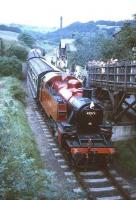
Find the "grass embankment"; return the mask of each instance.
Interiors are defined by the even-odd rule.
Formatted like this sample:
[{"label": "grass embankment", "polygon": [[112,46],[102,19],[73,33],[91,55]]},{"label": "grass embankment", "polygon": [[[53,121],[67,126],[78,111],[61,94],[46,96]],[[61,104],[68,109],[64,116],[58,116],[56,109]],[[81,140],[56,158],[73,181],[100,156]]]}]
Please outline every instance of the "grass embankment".
[{"label": "grass embankment", "polygon": [[118,155],[114,160],[116,165],[122,172],[128,176],[131,176],[136,177],[136,139],[130,139],[132,140],[123,141],[119,141],[114,143],[115,147],[116,146],[118,150]]},{"label": "grass embankment", "polygon": [[24,106],[19,101],[12,99],[15,97],[20,96],[16,87],[20,88],[19,83],[20,82],[15,79],[9,77],[7,78],[1,78],[0,85],[1,90],[0,95],[0,156],[1,160],[0,165],[0,199],[36,199],[40,198],[41,194],[45,195],[44,191],[46,187],[44,186],[48,184],[48,180],[42,169],[42,165],[39,153],[36,147],[36,144],[33,137],[30,129],[28,125],[24,111]]},{"label": "grass embankment", "polygon": [[52,200],[65,200],[78,199],[79,196],[74,194],[68,191],[68,187],[66,186],[64,191],[64,185],[62,191],[58,191],[54,186],[53,181],[57,183],[57,181],[52,173],[42,168],[42,163],[39,151],[37,150],[37,146],[30,128],[28,124],[26,115],[24,111],[24,106],[25,104],[24,99],[25,95],[20,85],[20,80],[19,82],[16,78],[6,77],[0,79],[0,143],[0,199],[5,200],[37,200],[41,199]]}]

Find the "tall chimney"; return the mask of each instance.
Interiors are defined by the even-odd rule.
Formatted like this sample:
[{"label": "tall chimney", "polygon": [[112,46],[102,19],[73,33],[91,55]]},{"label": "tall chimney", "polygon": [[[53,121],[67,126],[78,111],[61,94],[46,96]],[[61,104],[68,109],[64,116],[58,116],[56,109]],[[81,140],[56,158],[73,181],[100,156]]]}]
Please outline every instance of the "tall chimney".
[{"label": "tall chimney", "polygon": [[63,25],[63,17],[61,15],[60,20],[60,29],[62,29]]}]

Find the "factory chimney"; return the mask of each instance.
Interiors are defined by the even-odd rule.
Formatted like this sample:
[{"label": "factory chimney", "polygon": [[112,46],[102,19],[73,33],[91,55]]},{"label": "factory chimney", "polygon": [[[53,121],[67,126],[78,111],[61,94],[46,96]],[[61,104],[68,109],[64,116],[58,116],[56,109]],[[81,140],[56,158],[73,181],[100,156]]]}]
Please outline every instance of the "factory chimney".
[{"label": "factory chimney", "polygon": [[64,28],[63,27],[63,17],[61,15],[60,20],[60,29]]}]

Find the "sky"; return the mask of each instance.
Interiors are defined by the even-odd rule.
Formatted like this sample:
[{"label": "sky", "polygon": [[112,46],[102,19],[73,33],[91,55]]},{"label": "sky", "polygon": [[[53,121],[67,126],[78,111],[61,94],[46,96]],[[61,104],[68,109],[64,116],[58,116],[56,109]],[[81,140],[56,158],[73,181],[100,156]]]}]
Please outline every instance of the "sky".
[{"label": "sky", "polygon": [[84,22],[102,20],[112,20],[116,21],[123,20],[132,19],[133,14],[136,14],[136,0],[0,0],[0,8],[1,6],[0,15],[0,23],[14,23],[32,25],[36,26],[55,27],[60,27],[60,16],[64,17],[63,18],[63,27],[64,27],[72,23],[77,21]]}]

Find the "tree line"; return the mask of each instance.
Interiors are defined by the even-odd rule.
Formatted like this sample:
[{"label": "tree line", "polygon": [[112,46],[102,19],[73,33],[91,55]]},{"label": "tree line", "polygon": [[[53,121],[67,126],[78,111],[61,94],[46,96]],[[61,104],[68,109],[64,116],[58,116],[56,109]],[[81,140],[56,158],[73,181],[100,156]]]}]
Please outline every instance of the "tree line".
[{"label": "tree line", "polygon": [[35,40],[27,33],[20,33],[18,36],[18,41],[7,41],[1,38],[0,39],[0,76],[13,76],[18,78],[21,79],[23,78],[22,73],[22,61],[23,63],[26,59],[28,54],[29,49],[32,48],[35,43]]},{"label": "tree line", "polygon": [[132,24],[128,22],[126,22],[122,28],[121,29],[121,30],[114,34],[110,37],[105,36],[102,32],[94,36],[91,35],[87,36],[88,35],[83,36],[79,34],[78,35],[75,41],[75,45],[77,50],[76,52],[68,52],[69,65],[71,66],[78,65],[85,66],[89,60],[102,60],[106,61],[112,58],[114,59],[123,60],[131,60],[136,59],[134,53],[136,45],[136,27],[135,23]]}]

